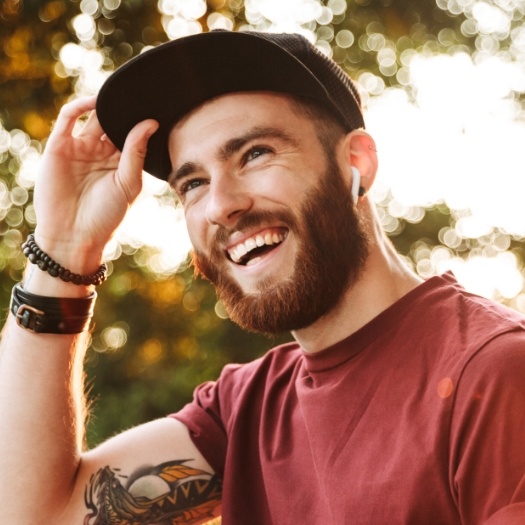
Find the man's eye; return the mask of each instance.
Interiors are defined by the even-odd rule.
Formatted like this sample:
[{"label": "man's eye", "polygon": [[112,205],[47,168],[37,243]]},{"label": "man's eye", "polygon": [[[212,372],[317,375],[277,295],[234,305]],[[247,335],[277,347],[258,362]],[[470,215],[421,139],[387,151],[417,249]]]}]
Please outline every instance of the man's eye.
[{"label": "man's eye", "polygon": [[179,187],[178,193],[183,196],[184,195],[190,191],[199,187],[204,183],[201,179],[191,179],[186,182]]},{"label": "man's eye", "polygon": [[247,151],[243,157],[244,162],[246,163],[254,160],[264,155],[272,152],[271,148],[266,147],[262,146],[254,146]]}]

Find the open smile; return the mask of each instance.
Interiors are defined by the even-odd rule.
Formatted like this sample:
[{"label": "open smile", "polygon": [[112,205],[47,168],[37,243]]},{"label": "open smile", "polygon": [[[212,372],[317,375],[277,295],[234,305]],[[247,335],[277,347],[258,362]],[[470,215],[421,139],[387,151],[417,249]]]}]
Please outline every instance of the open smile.
[{"label": "open smile", "polygon": [[262,256],[270,252],[283,242],[288,234],[288,230],[284,228],[269,228],[261,231],[247,238],[231,247],[226,250],[230,260],[236,264],[244,266],[249,266],[254,264],[259,261]]}]

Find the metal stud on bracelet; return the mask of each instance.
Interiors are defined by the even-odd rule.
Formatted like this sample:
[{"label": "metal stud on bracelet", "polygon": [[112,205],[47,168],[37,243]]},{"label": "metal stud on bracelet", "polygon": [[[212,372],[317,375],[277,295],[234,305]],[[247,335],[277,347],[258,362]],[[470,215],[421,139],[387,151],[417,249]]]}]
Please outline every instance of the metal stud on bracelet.
[{"label": "metal stud on bracelet", "polygon": [[77,334],[89,329],[97,293],[94,292],[85,298],[70,298],[48,297],[32,294],[24,290],[21,284],[16,284],[12,291],[10,310],[14,315],[19,326],[29,331],[37,333],[70,334]]},{"label": "metal stud on bracelet", "polygon": [[76,285],[83,285],[85,286],[102,284],[107,279],[107,266],[104,262],[93,275],[82,275],[74,273],[63,267],[42,250],[39,247],[36,243],[33,234],[30,234],[27,239],[22,245],[23,254],[28,258],[30,262],[37,265],[41,270],[46,272],[53,277],[57,277],[66,282],[70,282]]}]

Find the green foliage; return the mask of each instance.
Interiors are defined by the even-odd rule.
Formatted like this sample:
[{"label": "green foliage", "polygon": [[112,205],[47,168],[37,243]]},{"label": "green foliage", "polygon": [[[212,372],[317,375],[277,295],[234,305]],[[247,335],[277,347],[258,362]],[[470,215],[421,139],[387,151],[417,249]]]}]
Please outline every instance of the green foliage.
[{"label": "green foliage", "polygon": [[[130,257],[122,257],[116,262],[112,278],[100,288],[99,299],[95,322],[101,328],[93,334],[93,349],[88,356],[86,367],[94,408],[88,436],[91,443],[138,422],[147,421],[175,411],[191,399],[192,392],[197,384],[216,377],[227,362],[244,362],[257,358],[266,348],[289,339],[288,335],[273,339],[246,333],[228,320],[220,319],[215,313],[216,300],[214,290],[207,282],[193,279],[191,269],[163,280],[132,265]],[[118,346],[127,340],[125,347]]]}]

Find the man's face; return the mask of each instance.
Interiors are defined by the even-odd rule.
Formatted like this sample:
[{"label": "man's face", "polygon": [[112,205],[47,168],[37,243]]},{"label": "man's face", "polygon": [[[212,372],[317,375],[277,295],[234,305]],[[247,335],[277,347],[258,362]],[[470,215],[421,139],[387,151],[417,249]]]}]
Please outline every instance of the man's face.
[{"label": "man's face", "polygon": [[351,202],[348,187],[334,158],[327,161],[311,121],[297,111],[284,96],[258,93],[227,95],[200,107],[177,126],[170,135],[170,153],[174,171],[171,180],[185,207],[187,226],[194,248],[195,268],[213,283],[232,320],[250,330],[272,333],[303,328],[310,325],[336,305],[345,289],[358,278],[367,254],[366,239]]}]

